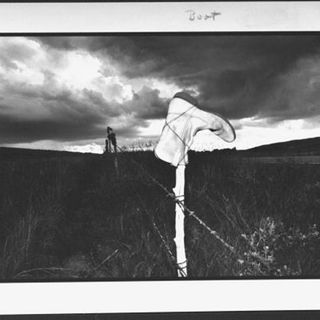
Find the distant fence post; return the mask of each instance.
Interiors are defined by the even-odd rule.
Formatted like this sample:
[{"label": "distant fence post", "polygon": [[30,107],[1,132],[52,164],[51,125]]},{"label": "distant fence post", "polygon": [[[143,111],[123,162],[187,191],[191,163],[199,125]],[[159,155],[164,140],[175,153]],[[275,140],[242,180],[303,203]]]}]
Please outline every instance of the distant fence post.
[{"label": "distant fence post", "polygon": [[118,159],[117,144],[116,135],[111,127],[107,127],[107,132],[106,149],[108,146],[108,152],[111,153],[112,153],[112,145],[113,147],[114,159],[114,163],[116,175],[117,177],[119,176]]},{"label": "distant fence post", "polygon": [[107,138],[105,141],[105,153],[109,153],[109,141]]}]

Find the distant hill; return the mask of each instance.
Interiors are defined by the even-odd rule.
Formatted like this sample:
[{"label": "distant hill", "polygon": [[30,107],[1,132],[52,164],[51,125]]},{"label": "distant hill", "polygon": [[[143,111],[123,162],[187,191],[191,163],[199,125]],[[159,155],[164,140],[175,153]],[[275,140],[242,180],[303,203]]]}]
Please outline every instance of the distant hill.
[{"label": "distant hill", "polygon": [[312,138],[297,140],[293,140],[285,142],[276,143],[265,145],[242,151],[241,152],[246,154],[251,153],[255,155],[259,155],[264,156],[268,155],[272,156],[291,155],[320,155],[320,137]]}]

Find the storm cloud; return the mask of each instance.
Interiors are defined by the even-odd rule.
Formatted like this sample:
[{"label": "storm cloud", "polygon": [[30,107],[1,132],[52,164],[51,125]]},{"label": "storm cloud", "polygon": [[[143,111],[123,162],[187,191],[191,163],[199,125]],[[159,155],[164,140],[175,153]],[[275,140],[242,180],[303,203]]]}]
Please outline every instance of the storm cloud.
[{"label": "storm cloud", "polygon": [[[152,77],[165,80],[182,88],[196,88],[201,102],[207,110],[215,109],[229,117],[238,119],[261,114],[268,116],[278,116],[283,113],[283,119],[290,118],[296,118],[305,114],[305,109],[310,107],[310,96],[305,97],[305,91],[312,91],[315,87],[319,77],[319,55],[320,39],[319,35],[297,35],[291,34],[281,35],[221,35],[146,36],[90,37],[89,39],[80,37],[66,39],[54,38],[44,38],[40,40],[48,46],[62,50],[73,50],[80,47],[91,52],[102,59],[107,55],[120,69],[122,74],[130,79]],[[296,108],[290,98],[290,96],[304,96],[301,102],[300,115],[297,109],[292,114],[290,110]],[[305,73],[302,65],[308,59],[308,68]],[[289,97],[285,102],[284,95]],[[300,72],[304,74],[297,77]],[[303,76],[305,82],[301,82]],[[288,112],[282,112],[286,108]]]},{"label": "storm cloud", "polygon": [[178,91],[185,90],[196,96],[204,110],[217,112],[227,117],[240,129],[242,119],[265,119],[258,124],[267,127],[288,120],[306,119],[312,123],[320,114],[319,102],[320,74],[320,34],[218,34],[196,35],[155,35],[64,37],[12,37],[0,38],[0,144],[31,142],[49,139],[57,142],[104,139],[106,126],[110,125],[116,129],[120,139],[137,139],[141,130],[149,125],[150,121],[164,119],[170,98]]}]

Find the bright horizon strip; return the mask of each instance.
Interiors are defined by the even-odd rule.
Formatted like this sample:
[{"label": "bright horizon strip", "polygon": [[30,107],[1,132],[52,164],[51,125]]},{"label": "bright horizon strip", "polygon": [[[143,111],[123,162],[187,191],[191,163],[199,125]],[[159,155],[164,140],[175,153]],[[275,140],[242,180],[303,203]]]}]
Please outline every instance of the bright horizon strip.
[{"label": "bright horizon strip", "polygon": [[[253,126],[244,126],[240,129],[236,130],[237,137],[234,143],[227,143],[218,138],[211,132],[206,130],[198,133],[195,138],[194,142],[191,149],[197,151],[212,151],[218,149],[230,149],[245,150],[264,145],[295,140],[307,139],[309,138],[320,137],[320,127],[303,128],[308,125],[308,120],[298,120],[287,120],[280,122],[274,127],[260,127],[252,121]],[[33,143],[7,144],[3,146],[10,147],[46,150],[60,150],[72,152],[98,153],[103,153],[104,143],[99,141],[95,141],[80,143],[74,142],[64,142],[66,143],[56,142],[40,141]],[[141,134],[138,138],[128,142],[120,138],[119,143],[120,147],[126,147],[142,145],[151,141],[155,144],[160,135],[164,120],[151,120],[148,128],[141,130]],[[247,122],[246,118],[243,122]],[[98,140],[105,140],[103,138]],[[241,123],[241,120],[237,122]]]}]

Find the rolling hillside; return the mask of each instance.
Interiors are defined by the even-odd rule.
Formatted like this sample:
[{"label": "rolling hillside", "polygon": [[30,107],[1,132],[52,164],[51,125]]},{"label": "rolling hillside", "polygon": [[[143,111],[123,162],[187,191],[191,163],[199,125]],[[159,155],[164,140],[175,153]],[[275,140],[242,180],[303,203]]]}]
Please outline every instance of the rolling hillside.
[{"label": "rolling hillside", "polygon": [[290,156],[297,155],[320,155],[320,137],[305,139],[297,140],[292,140],[287,142],[283,142],[265,145],[257,147],[243,151],[246,153],[253,153],[256,155],[282,156],[286,155]]}]

